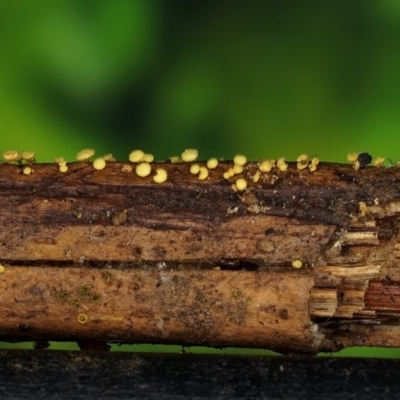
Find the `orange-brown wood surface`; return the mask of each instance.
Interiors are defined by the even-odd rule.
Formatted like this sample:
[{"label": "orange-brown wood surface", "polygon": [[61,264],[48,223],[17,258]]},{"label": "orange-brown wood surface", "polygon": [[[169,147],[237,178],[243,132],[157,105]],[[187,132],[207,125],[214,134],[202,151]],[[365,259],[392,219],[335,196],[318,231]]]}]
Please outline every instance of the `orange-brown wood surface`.
[{"label": "orange-brown wood surface", "polygon": [[[32,164],[33,173],[25,176],[20,165],[0,164],[0,262],[6,269],[0,276],[0,336],[5,340],[51,339],[64,340],[96,339],[101,341],[193,344],[261,347],[289,351],[313,352],[357,345],[400,346],[399,301],[399,256],[398,218],[400,210],[400,167],[355,169],[350,165],[320,163],[317,171],[299,170],[291,163],[286,173],[276,170],[262,174],[256,183],[252,179],[258,168],[257,162],[247,163],[242,174],[224,180],[222,175],[233,163],[223,161],[203,182],[189,172],[189,164],[153,163],[153,171],[162,166],[168,173],[167,182],[156,184],[151,176],[142,179],[133,172],[122,172],[124,163],[111,162],[101,171],[95,170],[90,162],[71,163],[67,173],[60,173],[56,164]],[[248,185],[245,191],[233,190],[232,185],[238,177],[246,178]],[[292,263],[300,260],[301,269],[293,268]]]}]

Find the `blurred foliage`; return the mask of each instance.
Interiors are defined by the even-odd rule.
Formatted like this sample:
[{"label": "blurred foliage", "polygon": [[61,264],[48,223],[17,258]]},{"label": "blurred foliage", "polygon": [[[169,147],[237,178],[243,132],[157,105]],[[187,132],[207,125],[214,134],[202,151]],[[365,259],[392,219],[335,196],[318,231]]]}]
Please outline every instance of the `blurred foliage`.
[{"label": "blurred foliage", "polygon": [[348,151],[368,151],[397,161],[400,157],[397,148],[400,144],[400,81],[397,74],[400,69],[400,1],[394,0],[267,1],[207,0],[195,2],[178,0],[0,0],[0,123],[1,151],[35,149],[39,161],[50,161],[53,157],[62,155],[72,160],[81,148],[94,147],[98,154],[112,152],[118,159],[126,159],[130,149],[139,148],[153,152],[159,160],[178,153],[186,147],[198,147],[202,158],[219,155],[230,159],[236,152],[244,152],[249,158],[278,157],[295,158],[301,153],[318,154],[322,160],[345,161]]}]

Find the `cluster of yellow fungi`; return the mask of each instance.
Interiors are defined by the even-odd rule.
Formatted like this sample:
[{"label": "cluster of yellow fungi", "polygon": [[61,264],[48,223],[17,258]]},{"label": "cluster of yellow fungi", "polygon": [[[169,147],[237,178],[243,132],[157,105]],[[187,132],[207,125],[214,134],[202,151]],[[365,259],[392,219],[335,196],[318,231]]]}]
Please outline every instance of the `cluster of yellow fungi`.
[{"label": "cluster of yellow fungi", "polygon": [[[251,174],[246,167],[247,159],[243,154],[238,154],[233,157],[233,163],[222,173],[222,177],[227,180],[234,178],[234,182],[231,186],[234,191],[246,191],[249,180],[257,184],[264,174],[273,173],[285,173],[290,166],[283,157],[276,160],[267,159],[256,162],[257,170]],[[121,166],[121,171],[127,173],[134,171],[137,176],[143,178],[151,176],[154,182],[160,184],[168,180],[167,170],[163,168],[153,168],[154,155],[137,149],[130,152],[128,157],[129,161]],[[216,170],[219,165],[219,159],[212,157],[204,163],[196,163],[199,153],[197,149],[190,148],[185,150],[178,156],[173,156],[168,159],[171,164],[178,163],[188,163],[190,173],[196,176],[198,180],[203,181],[208,180],[211,170]],[[31,151],[20,152],[16,151],[5,151],[2,156],[7,163],[16,163],[23,166],[22,173],[26,175],[32,174],[35,161],[35,153]],[[76,160],[80,162],[90,162],[95,170],[100,171],[106,168],[108,162],[114,162],[115,158],[111,154],[107,154],[90,161],[94,158],[95,150],[87,148],[80,151],[76,154]],[[382,167],[385,159],[379,156],[373,160],[368,153],[349,153],[347,157],[355,169],[363,168],[371,162],[375,167]],[[309,172],[315,172],[320,162],[318,156],[310,157],[306,154],[301,154],[296,161],[297,171],[309,170]],[[65,174],[68,170],[67,161],[62,157],[58,157],[53,160],[58,166],[60,172]]]}]

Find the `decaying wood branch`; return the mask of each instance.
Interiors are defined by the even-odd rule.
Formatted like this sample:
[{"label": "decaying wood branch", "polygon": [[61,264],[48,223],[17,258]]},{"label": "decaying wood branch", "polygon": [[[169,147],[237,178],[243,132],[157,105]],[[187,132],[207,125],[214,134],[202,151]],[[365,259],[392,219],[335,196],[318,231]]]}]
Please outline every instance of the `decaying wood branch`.
[{"label": "decaying wood branch", "polygon": [[[320,163],[316,172],[298,169],[291,163],[287,171],[264,173],[256,184],[250,180],[258,168],[257,163],[247,163],[241,176],[250,182],[244,191],[233,191],[232,184],[237,177],[228,180],[221,177],[232,163],[223,161],[204,182],[190,173],[188,163],[158,164],[168,171],[168,180],[161,184],[154,183],[152,177],[140,178],[133,172],[122,172],[123,163],[108,163],[104,170],[96,171],[89,162],[70,163],[68,173],[61,173],[55,164],[34,164],[34,174],[24,175],[19,165],[0,164],[0,260],[6,269],[0,276],[0,339],[5,340],[68,340],[95,339],[108,342],[137,343],[169,343],[260,347],[303,352],[333,351],[348,346],[400,346],[400,239],[398,230],[400,210],[400,168],[367,168],[356,171],[349,165]],[[293,260],[301,260],[302,268],[293,268]]]}]

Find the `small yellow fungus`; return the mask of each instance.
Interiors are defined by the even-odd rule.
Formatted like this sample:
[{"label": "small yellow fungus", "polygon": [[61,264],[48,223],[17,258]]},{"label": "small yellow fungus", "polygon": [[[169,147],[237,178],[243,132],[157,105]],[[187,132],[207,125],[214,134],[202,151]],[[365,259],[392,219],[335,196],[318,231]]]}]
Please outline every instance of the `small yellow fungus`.
[{"label": "small yellow fungus", "polygon": [[100,157],[106,161],[110,161],[111,162],[115,161],[115,159],[111,153],[107,153],[109,154],[106,154]]},{"label": "small yellow fungus", "polygon": [[104,158],[97,158],[97,159],[93,161],[93,165],[94,169],[99,170],[103,170],[106,166],[106,160],[105,162]]},{"label": "small yellow fungus", "polygon": [[29,161],[33,160],[35,156],[35,152],[31,151],[26,151],[21,153],[21,158],[27,161]]},{"label": "small yellow fungus", "polygon": [[143,161],[149,163],[153,162],[154,160],[154,155],[149,153],[147,153],[143,155]]},{"label": "small yellow fungus", "polygon": [[261,163],[259,166],[259,170],[262,172],[270,172],[272,169],[273,165],[270,160],[266,160],[262,162]]},{"label": "small yellow fungus", "polygon": [[170,162],[173,163],[178,163],[182,161],[180,157],[178,156],[173,156],[169,158]]},{"label": "small yellow fungus", "polygon": [[282,163],[278,165],[277,166],[279,170],[279,171],[283,172],[287,171],[288,167],[288,165],[285,161],[284,163]]},{"label": "small yellow fungus", "polygon": [[64,158],[65,157],[57,157],[54,159],[55,163],[61,164],[59,163],[66,163],[66,162]]},{"label": "small yellow fungus", "polygon": [[284,161],[286,160],[282,157],[278,159],[277,163],[277,167],[281,172],[285,172],[287,170],[288,166],[288,164]]},{"label": "small yellow fungus", "polygon": [[231,178],[232,177],[235,175],[235,171],[234,168],[229,168],[228,172]]},{"label": "small yellow fungus", "polygon": [[347,157],[348,161],[352,162],[353,163],[358,160],[357,159],[359,154],[354,152],[350,153],[348,153]]},{"label": "small yellow fungus", "polygon": [[142,161],[144,156],[144,152],[141,150],[133,150],[129,155],[129,161],[137,163]]},{"label": "small yellow fungus", "polygon": [[5,268],[1,263],[0,266],[0,274],[5,272]]},{"label": "small yellow fungus", "polygon": [[309,169],[311,173],[312,172],[316,171],[317,167],[317,165],[312,163],[309,165]]},{"label": "small yellow fungus", "polygon": [[314,156],[311,161],[311,165],[312,164],[316,166],[318,165],[320,161],[318,157]]},{"label": "small yellow fungus", "polygon": [[166,170],[162,168],[158,168],[156,171],[156,175],[153,178],[154,182],[159,183],[164,183],[167,179],[168,175]]},{"label": "small yellow fungus", "polygon": [[200,165],[198,164],[192,164],[190,168],[190,173],[195,175],[199,173],[200,171]]},{"label": "small yellow fungus", "polygon": [[66,165],[60,165],[59,167],[59,171],[63,173],[66,173],[68,170],[68,166]]},{"label": "small yellow fungus", "polygon": [[292,265],[293,267],[298,269],[302,267],[303,264],[301,260],[297,259],[296,259],[292,261]]},{"label": "small yellow fungus", "polygon": [[140,162],[136,167],[136,174],[141,177],[146,177],[150,175],[151,171],[151,166],[150,164],[145,162]]},{"label": "small yellow fungus", "polygon": [[256,171],[252,178],[253,182],[256,183],[259,181],[260,177],[260,171]]},{"label": "small yellow fungus", "polygon": [[15,161],[19,161],[21,158],[20,154],[16,151],[7,151],[3,153],[3,158],[7,161],[11,162]]},{"label": "small yellow fungus", "polygon": [[229,179],[231,176],[229,172],[230,171],[225,171],[223,174],[223,178],[225,179]]},{"label": "small yellow fungus", "polygon": [[198,150],[196,149],[186,149],[183,153],[182,151],[181,157],[182,161],[187,162],[191,162],[196,160],[198,156]]},{"label": "small yellow fungus", "polygon": [[297,169],[299,170],[303,170],[303,169],[307,168],[309,161],[308,156],[305,154],[301,154],[297,159]]},{"label": "small yellow fungus", "polygon": [[218,163],[219,163],[217,158],[210,158],[207,162],[207,168],[211,169],[215,169],[218,165]]},{"label": "small yellow fungus", "polygon": [[86,323],[88,320],[88,318],[86,314],[79,314],[78,317],[78,322],[82,324]]},{"label": "small yellow fungus", "polygon": [[359,161],[357,161],[359,160],[355,161],[353,166],[355,171],[358,171],[359,170],[361,165]]},{"label": "small yellow fungus", "polygon": [[77,153],[76,158],[79,161],[85,161],[91,158],[95,153],[94,149],[84,149]]},{"label": "small yellow fungus", "polygon": [[372,162],[374,166],[378,167],[382,167],[385,160],[386,159],[382,157],[378,157],[376,158],[372,161]]},{"label": "small yellow fungus", "polygon": [[208,178],[209,173],[208,169],[205,167],[200,167],[198,179],[200,180],[204,180]]},{"label": "small yellow fungus", "polygon": [[124,172],[132,172],[133,168],[132,166],[128,164],[124,164],[121,168],[121,171]]},{"label": "small yellow fungus", "polygon": [[247,187],[247,182],[244,178],[240,178],[236,180],[236,184],[235,185],[237,189],[237,190],[242,191],[246,189]]},{"label": "small yellow fungus", "polygon": [[246,164],[247,160],[246,156],[245,156],[241,154],[237,154],[234,158],[233,160],[234,164],[240,166],[244,166]]},{"label": "small yellow fungus", "polygon": [[235,164],[233,168],[234,175],[235,174],[241,174],[243,171],[243,166],[236,164]]},{"label": "small yellow fungus", "polygon": [[23,174],[28,175],[30,175],[33,171],[31,167],[27,166],[23,168]]}]

